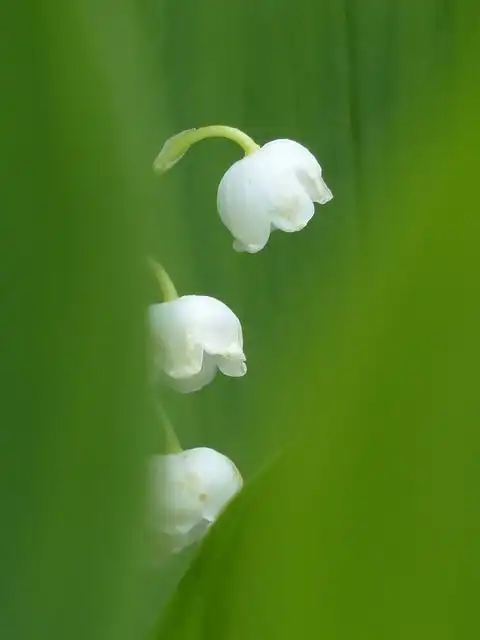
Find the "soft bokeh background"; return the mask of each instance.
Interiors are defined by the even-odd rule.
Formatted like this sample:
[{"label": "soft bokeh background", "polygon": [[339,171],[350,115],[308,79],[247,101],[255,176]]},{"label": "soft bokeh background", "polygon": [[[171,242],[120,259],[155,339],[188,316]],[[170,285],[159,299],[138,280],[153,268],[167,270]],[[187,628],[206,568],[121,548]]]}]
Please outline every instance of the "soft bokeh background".
[{"label": "soft bokeh background", "polygon": [[[0,635],[17,639],[143,639],[154,624],[154,638],[290,638],[294,636],[460,638],[474,637],[478,560],[478,381],[479,341],[478,94],[479,12],[475,0],[362,0],[243,0],[179,3],[173,0],[79,0],[64,4],[46,0],[42,3],[5,3],[0,10],[3,79],[1,132],[2,356],[2,574],[0,598]],[[246,477],[247,488],[214,530],[184,578],[161,623],[155,623],[178,578],[188,569],[192,553],[169,565],[149,568],[142,518],[145,456],[161,447],[162,434],[146,395],[144,307],[156,294],[143,260],[148,251],[163,262],[181,292],[200,292],[221,298],[242,317],[250,373],[241,381],[220,377],[203,392],[185,397],[166,392],[162,398],[184,446],[209,445],[233,457]],[[274,234],[266,250],[254,256],[236,254],[215,210],[216,188],[223,173],[241,151],[222,139],[199,144],[162,180],[154,176],[150,166],[165,138],[187,127],[218,123],[240,127],[261,143],[281,136],[297,139],[316,153],[335,197],[300,234]]]}]

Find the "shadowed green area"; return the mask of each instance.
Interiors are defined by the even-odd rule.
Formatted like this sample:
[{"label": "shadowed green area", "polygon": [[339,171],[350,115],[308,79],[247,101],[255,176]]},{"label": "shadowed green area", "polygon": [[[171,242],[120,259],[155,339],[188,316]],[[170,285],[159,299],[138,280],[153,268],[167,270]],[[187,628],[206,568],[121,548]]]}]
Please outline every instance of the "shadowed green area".
[{"label": "shadowed green area", "polygon": [[[477,543],[479,299],[477,185],[479,95],[476,86],[480,14],[474,1],[298,0],[212,0],[184,4],[171,0],[46,2],[7,4],[0,10],[3,68],[0,241],[2,245],[2,575],[0,595],[0,636],[17,640],[143,639],[195,552],[194,548],[168,565],[151,567],[143,526],[145,456],[161,447],[160,427],[147,400],[145,305],[158,295],[144,258],[150,252],[165,265],[179,291],[214,295],[232,307],[242,320],[249,371],[241,381],[220,376],[200,393],[182,396],[166,391],[162,399],[184,447],[210,445],[234,459],[248,482],[244,491],[209,535],[154,632],[155,639],[328,637],[333,638],[475,638]],[[216,212],[216,189],[223,173],[242,153],[231,141],[211,140],[196,145],[168,175],[154,176],[151,164],[166,138],[186,128],[220,123],[243,129],[259,143],[284,136],[302,142],[318,156],[336,199],[321,209],[301,234],[275,233],[266,249],[256,256],[236,254]]]},{"label": "shadowed green area", "polygon": [[151,188],[148,141],[153,121],[138,20],[130,2],[60,3],[47,1],[40,3],[7,3],[1,8],[2,52],[1,188],[0,223],[2,300],[1,331],[3,338],[1,385],[2,406],[1,485],[2,489],[0,636],[19,640],[132,638],[139,636],[144,556],[142,522],[145,454],[152,449],[151,418],[146,411],[144,309],[147,297],[144,259],[149,218],[146,203]]}]

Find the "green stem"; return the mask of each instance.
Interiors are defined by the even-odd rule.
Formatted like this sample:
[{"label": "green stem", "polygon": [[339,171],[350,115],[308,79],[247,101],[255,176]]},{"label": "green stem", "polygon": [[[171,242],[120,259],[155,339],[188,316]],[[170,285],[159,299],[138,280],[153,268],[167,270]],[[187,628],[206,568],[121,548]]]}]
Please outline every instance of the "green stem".
[{"label": "green stem", "polygon": [[172,425],[162,405],[157,400],[156,404],[156,408],[163,426],[165,434],[165,454],[179,453],[183,451],[178,438]]},{"label": "green stem", "polygon": [[225,138],[237,143],[244,151],[247,156],[260,148],[253,139],[239,129],[222,125],[212,125],[203,127],[186,130],[179,133],[170,138],[166,141],[154,162],[154,169],[157,173],[161,174],[167,171],[171,168],[179,161],[192,145],[202,140],[209,138],[220,137]]},{"label": "green stem", "polygon": [[159,284],[163,299],[165,302],[174,300],[179,297],[176,289],[171,279],[166,271],[161,264],[157,262],[154,258],[150,257],[149,256],[148,261],[153,273]]},{"label": "green stem", "polygon": [[250,154],[259,149],[259,147],[252,138],[237,128],[221,125],[212,125],[193,129],[189,135],[189,146],[204,139],[209,138],[221,137],[231,140],[239,145],[244,150],[246,155]]}]

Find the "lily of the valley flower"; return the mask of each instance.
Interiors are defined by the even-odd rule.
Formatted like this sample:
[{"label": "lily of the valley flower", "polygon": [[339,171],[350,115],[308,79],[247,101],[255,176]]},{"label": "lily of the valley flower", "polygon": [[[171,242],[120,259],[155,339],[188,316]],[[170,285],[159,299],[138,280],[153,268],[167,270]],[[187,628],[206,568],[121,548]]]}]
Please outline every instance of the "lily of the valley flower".
[{"label": "lily of the valley flower", "polygon": [[217,206],[220,217],[235,239],[234,250],[255,253],[264,248],[268,241],[271,231],[278,229],[287,232],[299,231],[305,227],[314,214],[314,203],[325,204],[334,197],[322,177],[322,169],[310,151],[300,144],[291,140],[281,139],[270,142],[233,164],[223,176],[218,189]]},{"label": "lily of the valley flower", "polygon": [[197,391],[214,379],[218,368],[226,376],[239,377],[245,375],[247,369],[243,349],[243,336],[240,322],[236,315],[223,302],[208,296],[186,295],[169,301],[152,305],[150,309],[150,322],[154,347],[154,367],[165,374],[177,390],[186,393]]},{"label": "lily of the valley flower", "polygon": [[151,517],[154,528],[167,539],[169,548],[173,551],[177,552],[203,537],[210,526],[218,517],[226,505],[242,489],[243,481],[241,475],[232,461],[225,456],[210,448],[201,447],[156,457],[152,461],[151,489],[152,493]]}]

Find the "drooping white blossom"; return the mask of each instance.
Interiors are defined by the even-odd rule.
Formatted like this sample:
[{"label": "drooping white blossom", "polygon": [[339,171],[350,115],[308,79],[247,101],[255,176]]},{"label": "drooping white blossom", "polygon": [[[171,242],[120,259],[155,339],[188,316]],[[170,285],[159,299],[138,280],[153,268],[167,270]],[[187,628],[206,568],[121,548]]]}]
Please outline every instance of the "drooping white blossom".
[{"label": "drooping white blossom", "polygon": [[152,305],[150,309],[150,324],[153,343],[155,371],[163,373],[178,391],[185,393],[197,391],[213,380],[218,369],[225,375],[233,377],[241,377],[247,372],[246,359],[243,349],[243,336],[240,321],[230,308],[220,301],[208,296],[186,295],[170,301]]},{"label": "drooping white blossom", "polygon": [[233,462],[221,453],[209,448],[200,447],[171,454],[154,456],[151,461],[150,490],[150,521],[153,528],[164,541],[164,546],[176,553],[196,541],[201,539],[231,499],[241,490],[243,483],[242,477]]},{"label": "drooping white blossom", "polygon": [[227,170],[220,183],[217,196],[217,205],[220,218],[235,238],[233,246],[235,250],[255,253],[264,248],[268,241],[271,231],[278,229],[287,232],[299,231],[305,227],[314,214],[314,203],[325,204],[334,197],[322,177],[322,170],[317,160],[309,150],[293,140],[279,139],[268,143],[236,162]]}]

